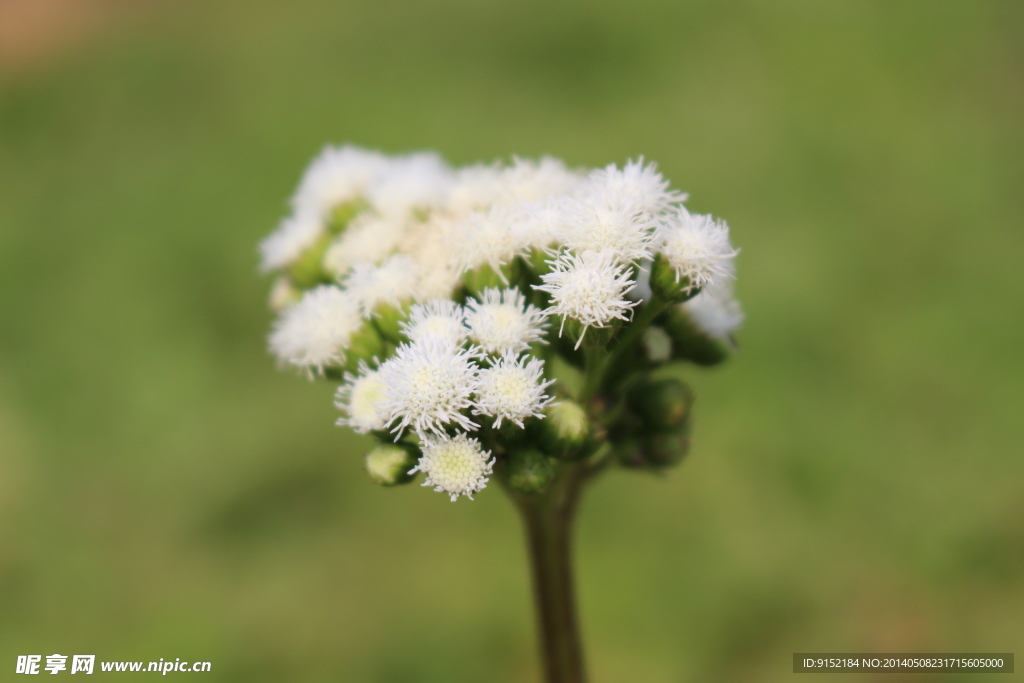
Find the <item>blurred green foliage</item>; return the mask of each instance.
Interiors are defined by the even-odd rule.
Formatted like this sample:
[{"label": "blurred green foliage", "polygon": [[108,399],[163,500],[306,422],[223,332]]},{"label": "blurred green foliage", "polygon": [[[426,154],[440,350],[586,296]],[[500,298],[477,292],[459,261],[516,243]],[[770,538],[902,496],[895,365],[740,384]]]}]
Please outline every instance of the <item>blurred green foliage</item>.
[{"label": "blurred green foliage", "polygon": [[366,442],[332,425],[331,387],[276,371],[265,350],[267,283],[256,274],[255,244],[273,227],[305,162],[326,142],[351,142],[392,152],[432,147],[455,163],[551,152],[574,164],[598,165],[644,154],[691,196],[690,207],[727,218],[740,248],[738,291],[748,313],[740,354],[720,369],[682,371],[696,390],[692,453],[668,478],[620,472],[599,482],[585,499],[578,544],[582,615],[594,681],[789,681],[793,651],[1009,652],[1024,639],[1024,430],[1022,389],[1024,204],[1024,5],[1015,1],[659,2],[259,2],[193,0],[166,5],[40,71],[0,81],[0,667],[14,666],[15,654],[94,653],[102,660],[212,660],[211,681],[536,681],[532,620],[520,528],[497,488],[457,504],[424,489],[374,487],[360,468]]}]

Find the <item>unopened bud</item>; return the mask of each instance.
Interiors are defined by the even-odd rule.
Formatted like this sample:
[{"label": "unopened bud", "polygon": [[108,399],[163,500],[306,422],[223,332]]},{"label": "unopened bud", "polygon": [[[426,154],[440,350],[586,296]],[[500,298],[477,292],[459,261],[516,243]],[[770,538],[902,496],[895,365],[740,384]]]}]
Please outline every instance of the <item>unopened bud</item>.
[{"label": "unopened bud", "polygon": [[555,469],[553,461],[538,450],[534,449],[514,451],[509,457],[506,464],[506,478],[510,487],[516,491],[526,494],[535,494],[543,491],[554,477]]},{"label": "unopened bud", "polygon": [[329,214],[327,224],[328,229],[332,235],[338,235],[344,232],[355,217],[364,210],[369,207],[369,203],[364,199],[360,197],[337,205]]},{"label": "unopened bud", "polygon": [[690,439],[687,429],[666,433],[652,434],[643,439],[641,447],[644,460],[651,466],[657,468],[665,468],[674,466],[680,463],[689,451]]},{"label": "unopened bud", "polygon": [[325,231],[314,243],[301,253],[297,259],[288,267],[288,274],[294,285],[303,290],[308,289],[320,284],[329,283],[333,280],[323,267],[323,257],[333,237]]},{"label": "unopened bud", "polygon": [[641,382],[630,391],[627,397],[627,402],[630,408],[640,419],[647,429],[658,431],[673,430],[680,426],[687,417],[693,398],[692,392],[685,384],[674,378],[661,379],[663,380]]},{"label": "unopened bud", "polygon": [[368,321],[363,323],[357,331],[353,333],[349,340],[349,344],[345,356],[345,369],[353,373],[357,372],[360,360],[368,363],[375,358],[380,358],[384,356],[384,344],[378,330]]},{"label": "unopened bud", "polygon": [[665,301],[679,303],[693,297],[699,292],[699,288],[694,286],[686,276],[680,276],[663,255],[659,253],[655,257],[651,266],[650,287],[655,296]]},{"label": "unopened bud", "polygon": [[392,486],[407,483],[415,477],[408,472],[416,465],[417,459],[410,449],[400,445],[388,444],[382,444],[374,448],[365,457],[365,468],[372,481],[383,486]]},{"label": "unopened bud", "polygon": [[723,340],[712,338],[697,327],[690,318],[683,306],[673,306],[658,320],[664,327],[672,342],[672,357],[692,362],[704,366],[709,366],[717,364],[725,360],[729,354],[729,348]]},{"label": "unopened bud", "polygon": [[301,299],[302,293],[291,281],[287,276],[280,276],[273,284],[269,297],[269,308],[277,314]]},{"label": "unopened bud", "polygon": [[545,417],[540,424],[543,436],[544,444],[550,453],[565,457],[568,457],[581,451],[590,436],[591,430],[590,422],[586,413],[582,406],[569,399],[561,399],[559,403],[552,405],[545,409]]}]

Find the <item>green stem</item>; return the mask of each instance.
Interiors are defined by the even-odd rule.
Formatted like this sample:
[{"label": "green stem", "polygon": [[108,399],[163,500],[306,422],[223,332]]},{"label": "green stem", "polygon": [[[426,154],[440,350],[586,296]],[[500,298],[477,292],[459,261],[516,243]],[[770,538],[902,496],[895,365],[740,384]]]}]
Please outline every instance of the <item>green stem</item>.
[{"label": "green stem", "polygon": [[546,683],[585,683],[586,677],[577,617],[572,564],[572,531],[581,486],[588,473],[584,466],[578,464],[568,466],[544,494],[528,495],[513,493],[524,522],[528,545],[541,651]]},{"label": "green stem", "polygon": [[599,346],[585,347],[585,371],[584,384],[580,394],[579,400],[584,403],[594,397],[602,387],[608,368],[613,366],[623,353],[629,349],[655,318],[670,307],[672,302],[666,302],[660,299],[653,299],[648,302],[625,328],[621,336],[615,339],[615,343],[610,352]]}]

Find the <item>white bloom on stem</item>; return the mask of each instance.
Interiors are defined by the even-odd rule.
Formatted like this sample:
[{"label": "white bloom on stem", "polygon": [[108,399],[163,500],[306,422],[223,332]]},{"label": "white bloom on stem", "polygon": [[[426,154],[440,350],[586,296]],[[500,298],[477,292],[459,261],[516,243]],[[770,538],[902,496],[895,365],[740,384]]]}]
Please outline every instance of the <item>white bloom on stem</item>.
[{"label": "white bloom on stem", "polygon": [[388,413],[388,423],[399,437],[406,428],[411,428],[421,437],[431,432],[439,436],[444,434],[444,426],[453,423],[466,430],[475,430],[478,426],[462,413],[472,406],[472,394],[476,387],[478,368],[475,362],[477,351],[461,349],[453,343],[435,339],[427,339],[420,342],[400,346],[393,357],[380,366],[381,378],[385,384],[383,409]]},{"label": "white bloom on stem", "polygon": [[512,204],[522,201],[537,201],[555,195],[571,194],[583,187],[583,176],[576,172],[570,171],[561,160],[546,156],[537,161],[513,157],[513,164],[502,172],[501,179],[504,190],[503,203]]},{"label": "white bloom on stem", "polygon": [[643,156],[634,161],[628,161],[621,170],[613,164],[591,172],[586,193],[589,202],[615,208],[624,205],[631,205],[653,216],[686,199],[686,195],[669,187],[669,183],[658,171],[655,163],[644,164]]},{"label": "white bloom on stem", "polygon": [[418,463],[409,473],[423,472],[427,475],[423,486],[433,486],[435,491],[448,493],[452,502],[456,501],[461,494],[473,500],[472,494],[478,492],[486,486],[495,461],[489,451],[484,451],[477,440],[461,433],[453,437],[444,436],[425,439],[422,446],[423,454]]},{"label": "white bloom on stem", "polygon": [[471,339],[479,345],[482,350],[488,353],[502,353],[506,351],[524,351],[533,343],[541,340],[544,332],[548,325],[546,312],[526,303],[526,299],[521,291],[515,288],[501,290],[494,288],[486,288],[480,295],[479,300],[473,299],[466,302],[466,322],[469,327]]},{"label": "white bloom on stem", "polygon": [[715,282],[681,305],[700,329],[713,338],[724,339],[741,326],[745,317],[739,302],[733,296],[731,280],[724,278]]},{"label": "white bloom on stem", "polygon": [[355,265],[361,263],[380,264],[396,250],[404,238],[406,230],[406,220],[381,216],[375,213],[362,213],[353,219],[344,232],[334,240],[325,253],[323,262],[324,270],[337,278],[343,277]]},{"label": "white bloom on stem", "polygon": [[438,154],[431,152],[421,152],[391,158],[385,172],[379,175],[366,191],[371,204],[381,214],[398,217],[406,217],[414,211],[429,211],[441,205],[447,196],[452,182],[452,171]]},{"label": "white bloom on stem", "polygon": [[363,316],[369,318],[377,306],[384,304],[397,308],[412,298],[416,292],[418,271],[416,267],[409,257],[397,254],[378,266],[371,263],[362,263],[356,265],[342,283],[352,298],[356,301]]},{"label": "white bloom on stem", "polygon": [[455,178],[445,205],[446,209],[456,217],[462,216],[474,211],[485,210],[500,202],[505,192],[501,165],[493,164],[476,164],[458,169],[455,173]]},{"label": "white bloom on stem", "polygon": [[518,218],[517,213],[505,208],[494,207],[486,211],[477,211],[469,214],[451,226],[449,236],[453,264],[460,273],[487,265],[505,281],[505,277],[500,268],[509,263],[517,256],[525,254],[528,247],[523,238],[526,233],[516,229],[515,222]]},{"label": "white bloom on stem", "polygon": [[610,251],[617,262],[624,264],[650,257],[655,222],[633,202],[624,202],[613,206],[582,200],[577,200],[568,203],[566,219],[557,235],[563,245],[576,253]]},{"label": "white bloom on stem", "polygon": [[348,426],[361,433],[382,429],[385,425],[387,416],[380,407],[384,397],[384,386],[379,370],[370,369],[364,361],[360,360],[357,374],[346,373],[344,383],[337,390],[335,396],[335,405],[346,414],[335,423],[340,426]]},{"label": "white bloom on stem", "polygon": [[595,252],[589,251],[579,255],[566,252],[549,262],[553,268],[551,272],[541,276],[545,284],[535,288],[550,293],[553,301],[547,312],[562,316],[562,326],[558,334],[563,332],[565,319],[571,318],[580,322],[584,329],[576,344],[578,348],[588,327],[605,327],[614,320],[627,320],[629,312],[638,303],[627,300],[626,295],[636,283],[630,279],[631,269],[619,264],[614,253],[610,251]]},{"label": "white bloom on stem", "polygon": [[738,252],[730,245],[728,227],[723,221],[715,221],[711,215],[690,214],[683,206],[664,220],[660,228],[661,252],[675,272],[677,283],[682,277],[688,281],[688,290],[705,287],[719,279],[731,277],[733,260]]},{"label": "white bloom on stem", "polygon": [[518,359],[514,351],[506,351],[493,366],[481,370],[479,374],[474,413],[496,418],[493,427],[499,428],[503,419],[508,419],[520,427],[524,427],[523,421],[530,417],[543,417],[542,411],[553,399],[543,393],[555,380],[543,381],[543,361],[524,355]]},{"label": "white bloom on stem", "polygon": [[465,313],[462,307],[450,300],[437,298],[422,304],[412,305],[408,320],[401,324],[402,331],[413,343],[432,338],[450,342],[455,345],[461,345],[470,333],[465,324]]},{"label": "white bloom on stem", "polygon": [[388,169],[389,161],[385,155],[350,145],[340,147],[328,146],[316,157],[305,171],[291,202],[297,213],[310,212],[323,221],[334,208],[343,203],[365,197],[369,187]]},{"label": "white bloom on stem", "polygon": [[362,325],[357,304],[348,294],[337,287],[329,285],[322,285],[306,292],[299,301],[282,312],[269,339],[269,346],[276,357],[282,362],[305,369],[310,376],[328,366],[342,364],[351,335]]},{"label": "white bloom on stem", "polygon": [[323,220],[317,213],[310,211],[302,211],[289,216],[280,223],[279,227],[262,241],[259,246],[261,258],[260,269],[264,272],[286,267],[298,258],[305,250],[313,245],[325,232]]}]

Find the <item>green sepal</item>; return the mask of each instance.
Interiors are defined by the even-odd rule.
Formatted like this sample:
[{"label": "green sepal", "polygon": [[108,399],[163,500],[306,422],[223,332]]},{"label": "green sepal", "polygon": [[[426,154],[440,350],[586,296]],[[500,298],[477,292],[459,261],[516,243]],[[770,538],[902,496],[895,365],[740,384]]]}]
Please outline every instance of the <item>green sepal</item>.
[{"label": "green sepal", "polygon": [[300,254],[298,258],[288,266],[287,273],[294,285],[300,289],[310,289],[318,285],[332,283],[334,279],[323,269],[323,257],[332,239],[330,233],[325,232],[317,238],[317,241]]},{"label": "green sepal", "polygon": [[527,494],[535,494],[543,492],[555,476],[555,462],[537,449],[514,450],[506,460],[502,469],[504,477],[510,488],[520,493]]},{"label": "green sepal", "polygon": [[659,322],[672,340],[672,358],[686,360],[702,366],[713,366],[729,358],[730,349],[726,341],[711,337],[697,327],[683,307],[673,306],[659,318]]}]

